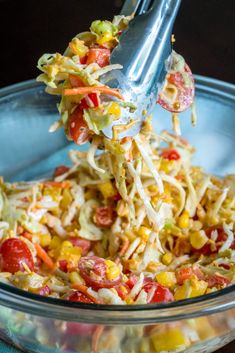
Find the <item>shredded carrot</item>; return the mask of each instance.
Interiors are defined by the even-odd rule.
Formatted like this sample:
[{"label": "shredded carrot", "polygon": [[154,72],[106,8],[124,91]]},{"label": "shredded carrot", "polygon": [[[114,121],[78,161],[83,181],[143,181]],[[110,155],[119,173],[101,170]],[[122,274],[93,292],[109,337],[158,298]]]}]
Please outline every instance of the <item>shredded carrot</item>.
[{"label": "shredded carrot", "polygon": [[92,338],[92,352],[95,353],[99,353],[98,348],[99,341],[102,334],[104,330],[104,326],[98,326],[95,330],[93,335]]},{"label": "shredded carrot", "polygon": [[17,232],[18,234],[22,234],[24,232],[24,228],[22,226],[18,225],[17,226]]},{"label": "shredded carrot", "polygon": [[70,181],[68,180],[66,180],[61,182],[51,181],[46,181],[42,183],[46,186],[57,187],[64,189],[70,187]]},{"label": "shredded carrot", "polygon": [[32,239],[32,234],[26,231],[23,231],[23,233],[21,235],[25,237],[27,239],[31,241]]},{"label": "shredded carrot", "polygon": [[37,243],[34,244],[34,245],[37,252],[37,256],[51,269],[54,269],[54,264],[52,260],[43,248]]},{"label": "shredded carrot", "polygon": [[122,100],[124,100],[123,96],[122,96],[118,90],[109,88],[110,87],[104,86],[90,86],[88,87],[79,87],[75,88],[65,89],[63,94],[66,96],[77,95],[84,95],[95,92],[102,92],[100,93],[111,95],[116,97]]},{"label": "shredded carrot", "polygon": [[88,287],[82,284],[75,283],[77,284],[73,284],[72,287],[74,289],[76,289],[85,294],[87,294],[87,291]]}]

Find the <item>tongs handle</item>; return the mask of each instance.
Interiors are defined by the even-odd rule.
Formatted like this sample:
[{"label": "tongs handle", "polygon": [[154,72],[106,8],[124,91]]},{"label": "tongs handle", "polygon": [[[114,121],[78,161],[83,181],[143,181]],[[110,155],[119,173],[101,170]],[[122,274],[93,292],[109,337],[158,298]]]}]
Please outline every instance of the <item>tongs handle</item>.
[{"label": "tongs handle", "polygon": [[[123,65],[122,73],[131,83],[131,84],[136,86],[136,90],[139,91],[153,84],[153,81],[158,82],[162,80],[161,76],[164,68],[166,58],[170,55],[171,49],[171,43],[170,39],[174,22],[181,0],[154,0],[152,6],[149,11],[139,16],[137,16],[131,21],[127,30],[122,35],[120,39],[120,43],[114,50],[111,58],[111,62]],[[142,2],[137,0],[136,5],[137,3],[136,11]]]}]

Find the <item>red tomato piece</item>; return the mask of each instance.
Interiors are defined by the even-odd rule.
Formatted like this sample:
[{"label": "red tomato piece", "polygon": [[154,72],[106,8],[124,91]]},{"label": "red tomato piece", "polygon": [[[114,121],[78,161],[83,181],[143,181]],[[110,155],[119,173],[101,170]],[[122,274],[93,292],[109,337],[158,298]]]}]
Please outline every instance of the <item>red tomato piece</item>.
[{"label": "red tomato piece", "polygon": [[1,244],[0,251],[0,267],[1,271],[6,272],[14,273],[18,271],[23,271],[24,273],[25,269],[23,264],[27,265],[30,270],[34,272],[34,264],[33,257],[27,245],[21,239],[15,238],[11,238],[6,240]]},{"label": "red tomato piece", "polygon": [[165,159],[172,160],[179,160],[181,157],[177,150],[173,149],[168,149],[166,150],[161,153],[161,157]]},{"label": "red tomato piece", "polygon": [[154,303],[159,303],[175,301],[173,295],[170,290],[166,287],[163,286],[158,283],[154,282],[151,280],[145,279],[146,284],[144,284],[143,288],[147,294],[148,293],[154,291],[153,295],[149,302],[149,303],[153,304]]},{"label": "red tomato piece", "polygon": [[204,275],[202,271],[197,267],[191,268],[193,267],[184,267],[178,270],[177,269],[176,275],[177,283],[180,285],[182,285],[184,282],[185,281],[191,278],[193,277],[191,276],[195,276],[200,280],[204,279]]},{"label": "red tomato piece", "polygon": [[84,56],[80,58],[80,63],[83,65],[85,65],[87,62],[87,55]]},{"label": "red tomato piece", "polygon": [[216,287],[223,288],[228,286],[231,285],[231,281],[224,277],[219,275],[212,275],[207,278],[208,286],[209,288]]},{"label": "red tomato piece", "polygon": [[190,279],[193,275],[193,269],[190,267],[184,267],[180,269],[176,272],[176,276],[177,282],[180,286],[181,285],[185,282],[183,281]]},{"label": "red tomato piece", "polygon": [[121,284],[115,287],[114,287],[118,294],[121,299],[124,300],[129,293],[130,293],[130,289],[126,283],[121,283]]},{"label": "red tomato piece", "polygon": [[111,54],[110,49],[104,48],[91,48],[88,53],[87,59],[86,62],[87,65],[93,63],[97,63],[100,67],[104,67],[108,65],[109,65],[110,55]]},{"label": "red tomato piece", "polygon": [[80,274],[85,281],[87,285],[93,287],[94,289],[105,288],[112,288],[120,284],[121,280],[121,275],[119,275],[116,279],[110,280],[107,277],[107,265],[105,264],[105,260],[96,256],[88,256],[80,259],[79,264],[78,262],[78,267],[80,271]]},{"label": "red tomato piece", "polygon": [[91,247],[91,241],[89,241],[89,240],[76,237],[69,237],[69,239],[68,239],[74,246],[79,247],[82,249],[82,256],[86,255],[90,249]]},{"label": "red tomato piece", "polygon": [[[217,230],[218,236],[215,242],[215,246],[213,248],[212,244],[206,244],[199,250],[193,249],[193,252],[205,255],[209,255],[217,253],[227,238],[227,234],[226,234],[221,226],[214,226],[207,228],[205,231],[208,238],[211,238],[212,232],[215,230]],[[235,240],[234,240],[230,247],[231,249],[235,249]]]},{"label": "red tomato piece", "polygon": [[100,207],[96,208],[94,219],[95,223],[100,227],[105,228],[109,228],[113,223],[113,210],[110,206],[106,206],[104,207]]},{"label": "red tomato piece", "polygon": [[82,111],[78,106],[70,116],[69,119],[69,133],[71,137],[76,144],[81,145],[87,142],[89,138],[90,132],[89,128],[88,128],[87,124],[83,118],[83,113]]},{"label": "red tomato piece", "polygon": [[[157,102],[165,109],[171,112],[181,112],[187,109],[193,102],[195,91],[194,81],[191,70],[186,63],[182,72],[170,73],[166,75],[166,83],[163,88],[159,94]],[[171,100],[166,99],[169,95],[175,98]],[[187,85],[185,79],[187,76]]]},{"label": "red tomato piece", "polygon": [[131,290],[137,282],[138,281],[138,277],[134,275],[130,275],[130,276],[127,281],[126,284]]},{"label": "red tomato piece", "polygon": [[91,93],[86,96],[86,97],[82,99],[79,105],[79,108],[82,110],[90,108],[94,108],[98,107],[100,103],[99,98],[97,93]]},{"label": "red tomato piece", "polygon": [[60,260],[59,263],[59,269],[64,272],[68,272],[68,262],[65,260]]},{"label": "red tomato piece", "polygon": [[66,299],[73,302],[91,303],[95,303],[94,302],[89,296],[84,293],[82,293],[78,291],[74,291],[73,293],[69,295]]},{"label": "red tomato piece", "polygon": [[42,296],[49,296],[47,295],[51,294],[51,289],[46,285],[42,287],[39,289],[39,290],[38,294]]},{"label": "red tomato piece", "polygon": [[54,176],[56,177],[62,175],[68,171],[69,169],[70,168],[64,165],[61,165],[57,167],[56,168],[54,172]]}]

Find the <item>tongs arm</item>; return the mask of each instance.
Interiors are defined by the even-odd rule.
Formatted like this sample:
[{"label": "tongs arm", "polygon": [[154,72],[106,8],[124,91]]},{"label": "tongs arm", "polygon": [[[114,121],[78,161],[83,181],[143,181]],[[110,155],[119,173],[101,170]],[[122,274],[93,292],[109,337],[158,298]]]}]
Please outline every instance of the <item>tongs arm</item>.
[{"label": "tongs arm", "polygon": [[[145,11],[150,2],[146,0],[142,1],[135,1],[134,11],[142,10],[142,14],[135,17],[130,23],[127,30],[123,33],[120,39],[120,43],[113,51],[111,58],[111,63],[120,63],[123,67],[122,73],[132,84],[136,86],[137,92],[143,89],[146,85],[150,87],[152,81],[158,82],[162,80],[161,76],[165,76],[164,67],[166,58],[170,55],[171,49],[171,43],[170,39],[174,22],[181,0],[157,0],[153,1],[150,9],[146,13]],[[124,6],[123,11],[127,11],[131,9],[129,0]]]}]

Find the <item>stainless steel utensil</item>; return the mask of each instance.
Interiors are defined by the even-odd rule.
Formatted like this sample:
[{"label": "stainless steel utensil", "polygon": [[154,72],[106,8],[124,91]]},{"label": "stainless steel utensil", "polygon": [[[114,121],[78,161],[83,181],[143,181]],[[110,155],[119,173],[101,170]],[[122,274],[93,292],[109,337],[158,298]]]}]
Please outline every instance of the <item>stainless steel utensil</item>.
[{"label": "stainless steel utensil", "polygon": [[[113,88],[118,88],[121,90],[126,102],[132,102],[136,107],[135,112],[130,112],[128,108],[122,108],[122,113],[121,118],[102,131],[107,137],[111,138],[115,136],[114,131],[120,131],[115,138],[121,138],[125,136],[133,136],[137,134],[146,115],[150,114],[155,104],[159,89],[163,83],[166,74],[171,52],[171,39],[172,29],[181,0],[127,0],[124,5],[121,14],[129,15],[133,13],[135,14],[129,25],[127,30],[121,35],[119,44],[113,51],[111,57],[111,64],[122,64],[123,70],[114,70],[103,77],[102,82]],[[126,125],[132,121],[131,127],[123,132],[121,126]]]}]

